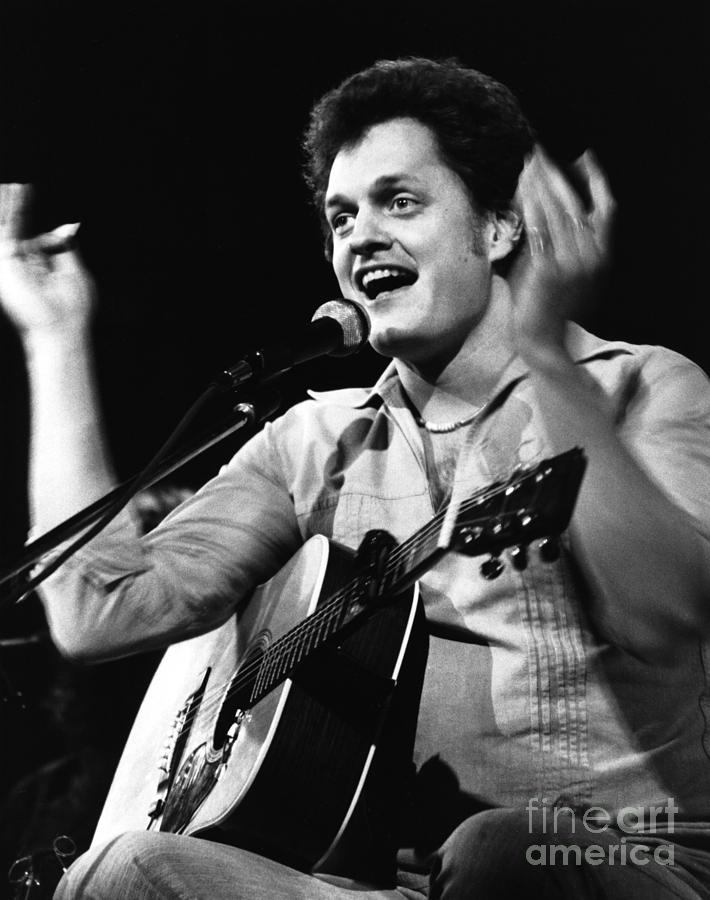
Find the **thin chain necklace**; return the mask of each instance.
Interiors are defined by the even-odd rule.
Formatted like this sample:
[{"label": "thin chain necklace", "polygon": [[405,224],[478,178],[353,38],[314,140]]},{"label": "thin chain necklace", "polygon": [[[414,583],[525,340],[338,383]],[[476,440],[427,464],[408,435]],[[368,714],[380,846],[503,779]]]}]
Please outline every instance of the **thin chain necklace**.
[{"label": "thin chain necklace", "polygon": [[489,399],[468,416],[449,423],[439,424],[425,420],[422,416],[417,414],[415,418],[418,426],[433,434],[443,434],[453,432],[472,423],[481,415],[488,405]]}]

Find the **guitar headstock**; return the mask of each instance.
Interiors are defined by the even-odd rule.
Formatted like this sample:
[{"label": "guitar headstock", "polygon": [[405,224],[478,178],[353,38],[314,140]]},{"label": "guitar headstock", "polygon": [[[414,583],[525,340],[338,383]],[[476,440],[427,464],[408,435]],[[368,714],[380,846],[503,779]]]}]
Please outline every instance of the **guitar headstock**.
[{"label": "guitar headstock", "polygon": [[[517,470],[506,481],[493,484],[460,503],[452,530],[447,540],[449,549],[472,556],[488,554],[495,560],[503,549],[514,547],[522,563],[525,548],[533,540],[554,538],[566,528],[573,512],[586,464],[586,457],[580,448],[573,449],[543,461],[531,468]],[[503,565],[499,562],[488,574],[483,570],[485,577],[493,577],[501,571]]]}]

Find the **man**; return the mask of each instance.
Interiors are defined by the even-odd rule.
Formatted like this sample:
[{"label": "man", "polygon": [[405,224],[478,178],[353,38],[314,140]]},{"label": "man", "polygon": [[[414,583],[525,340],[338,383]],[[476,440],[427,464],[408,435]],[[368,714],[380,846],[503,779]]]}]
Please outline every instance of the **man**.
[{"label": "man", "polygon": [[[455,490],[481,488],[516,468],[579,445],[589,458],[575,513],[557,561],[542,562],[533,551],[526,571],[508,565],[495,581],[482,577],[477,560],[450,553],[420,580],[431,640],[414,750],[422,801],[437,799],[420,813],[430,832],[402,857],[397,886],[362,884],[340,876],[311,876],[239,849],[167,834],[130,833],[84,855],[61,885],[58,897],[413,897],[555,896],[710,897],[710,768],[701,699],[707,690],[700,639],[708,633],[710,505],[710,393],[704,373],[670,350],[598,341],[570,321],[577,307],[593,298],[607,262],[614,204],[602,173],[590,153],[576,164],[586,197],[577,193],[539,147],[509,90],[458,63],[414,59],[379,63],[345,81],[315,107],[306,139],[311,185],[326,226],[327,248],[342,294],[365,305],[372,322],[371,344],[392,362],[373,390],[337,391],[294,407],[245,446],[219,475],[140,543],[126,513],[46,584],[44,599],[52,632],[65,653],[91,660],[152,648],[204,632],[230,619],[238,602],[274,573],[313,534],[321,533],[355,549],[370,528],[384,528],[400,541],[427,522]],[[35,529],[43,532],[110,489],[114,482],[100,433],[86,333],[92,291],[73,252],[60,252],[65,233],[18,241],[22,187],[3,188],[6,225],[0,296],[23,334],[33,393],[32,491]],[[548,850],[559,845],[580,857],[555,862]]]}]

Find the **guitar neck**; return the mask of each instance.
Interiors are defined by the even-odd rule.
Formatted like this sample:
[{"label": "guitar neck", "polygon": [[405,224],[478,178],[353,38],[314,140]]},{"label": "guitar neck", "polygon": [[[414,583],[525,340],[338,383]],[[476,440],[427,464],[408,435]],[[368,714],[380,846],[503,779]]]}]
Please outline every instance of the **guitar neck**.
[{"label": "guitar neck", "polygon": [[273,644],[265,653],[254,682],[251,701],[256,702],[289,676],[300,662],[326,644],[344,636],[345,632],[376,611],[387,598],[397,596],[435,564],[437,560],[452,549],[473,556],[489,553],[498,554],[503,548],[561,531],[568,524],[586,463],[582,450],[575,448],[554,458],[545,460],[532,469],[517,472],[506,481],[485,487],[464,500],[448,505],[410,537],[390,550],[382,572],[377,579],[376,597],[372,596],[372,571],[368,568],[360,572],[298,625]]},{"label": "guitar neck", "polygon": [[[364,571],[352,578],[347,584],[318,606],[317,610],[284,635],[267,650],[254,682],[252,700],[254,704],[289,676],[299,663],[325,645],[343,637],[345,633],[380,608],[380,604],[370,597],[371,581],[369,573]],[[447,551],[437,545],[444,517],[439,515],[407,540],[390,550],[378,591],[378,595],[394,597],[408,587],[440,557]]]}]

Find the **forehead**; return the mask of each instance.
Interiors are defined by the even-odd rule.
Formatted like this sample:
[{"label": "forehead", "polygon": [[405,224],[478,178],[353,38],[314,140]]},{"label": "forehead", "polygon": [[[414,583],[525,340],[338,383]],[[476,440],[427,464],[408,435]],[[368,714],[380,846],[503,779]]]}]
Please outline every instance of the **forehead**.
[{"label": "forehead", "polygon": [[356,144],[342,149],[337,154],[331,168],[325,201],[328,206],[336,197],[355,195],[367,191],[375,184],[395,180],[415,180],[427,185],[443,178],[449,179],[457,177],[442,159],[434,133],[425,125],[415,119],[399,118],[371,126]]}]

